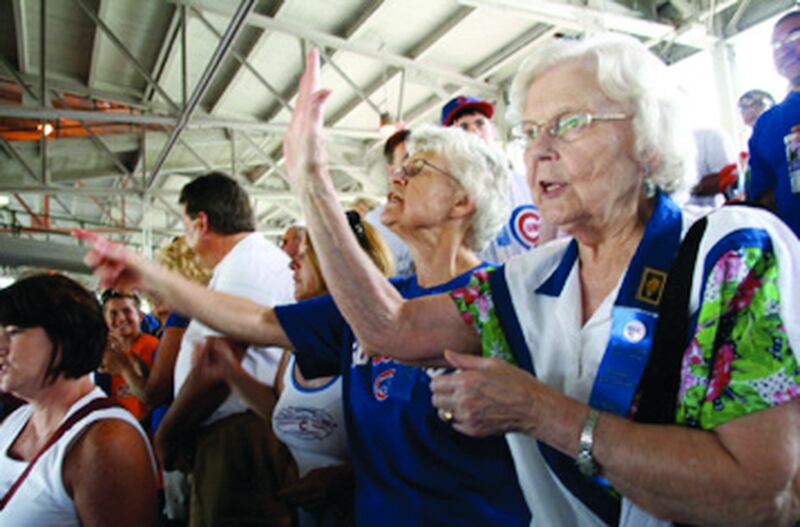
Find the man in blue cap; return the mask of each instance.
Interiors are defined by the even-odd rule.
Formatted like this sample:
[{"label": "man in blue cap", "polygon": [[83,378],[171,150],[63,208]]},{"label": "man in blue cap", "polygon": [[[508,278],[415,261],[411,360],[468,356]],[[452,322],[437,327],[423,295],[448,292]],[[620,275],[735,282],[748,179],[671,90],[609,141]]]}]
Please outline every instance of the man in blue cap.
[{"label": "man in blue cap", "polygon": [[[533,204],[524,169],[517,170],[512,162],[510,166],[510,176],[509,198],[512,211],[508,221],[503,227],[496,238],[480,255],[484,260],[495,263],[504,263],[513,256],[524,252],[541,243],[554,237],[556,230],[543,223],[538,208]],[[457,126],[468,132],[479,136],[488,144],[495,144],[496,135],[495,126],[491,119],[494,114],[494,105],[487,100],[461,95],[452,99],[442,108],[441,123],[444,127]]]}]

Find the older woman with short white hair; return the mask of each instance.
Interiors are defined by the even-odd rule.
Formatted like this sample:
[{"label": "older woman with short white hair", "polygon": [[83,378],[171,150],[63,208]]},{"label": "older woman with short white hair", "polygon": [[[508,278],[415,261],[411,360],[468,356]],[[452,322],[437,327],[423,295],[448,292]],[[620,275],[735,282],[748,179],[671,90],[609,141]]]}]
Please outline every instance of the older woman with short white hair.
[{"label": "older woman with short white hair", "polygon": [[545,220],[570,235],[510,261],[504,268],[476,270],[470,286],[445,294],[407,301],[385,284],[370,263],[348,248],[354,241],[340,218],[329,177],[321,164],[321,107],[329,92],[318,89],[315,62],[310,60],[285,146],[287,164],[306,211],[310,233],[323,242],[317,249],[330,291],[364,347],[373,354],[456,366],[460,372],[435,379],[431,386],[441,418],[466,435],[483,436],[507,432],[520,481],[537,525],[654,525],[672,522],[735,525],[787,525],[800,518],[800,307],[797,294],[800,246],[789,229],[767,212],[740,207],[719,209],[694,227],[668,195],[679,188],[692,168],[690,138],[665,67],[640,42],[624,36],[600,35],[581,41],[559,41],[536,52],[513,83],[512,103],[523,140],[531,190]]}]

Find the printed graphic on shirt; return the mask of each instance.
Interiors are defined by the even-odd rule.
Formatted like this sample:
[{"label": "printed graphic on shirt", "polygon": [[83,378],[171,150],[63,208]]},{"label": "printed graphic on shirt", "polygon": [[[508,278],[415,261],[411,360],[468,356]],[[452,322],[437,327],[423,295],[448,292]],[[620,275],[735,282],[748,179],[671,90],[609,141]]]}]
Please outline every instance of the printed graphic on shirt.
[{"label": "printed graphic on shirt", "polygon": [[332,435],[338,426],[332,415],[323,409],[300,406],[289,406],[281,410],[274,418],[275,425],[278,431],[291,436],[304,440],[322,440]]},{"label": "printed graphic on shirt", "polygon": [[539,238],[540,214],[537,208],[529,203],[515,208],[510,217],[508,226],[514,239],[521,245],[527,249],[531,248],[535,245]]},{"label": "printed graphic on shirt", "polygon": [[446,372],[445,368],[419,368],[404,365],[387,356],[381,356],[369,357],[356,340],[353,345],[351,368],[370,368],[372,383],[372,390],[375,400],[381,402],[391,399],[396,399],[407,401],[411,399],[413,389],[422,371],[431,379]]}]

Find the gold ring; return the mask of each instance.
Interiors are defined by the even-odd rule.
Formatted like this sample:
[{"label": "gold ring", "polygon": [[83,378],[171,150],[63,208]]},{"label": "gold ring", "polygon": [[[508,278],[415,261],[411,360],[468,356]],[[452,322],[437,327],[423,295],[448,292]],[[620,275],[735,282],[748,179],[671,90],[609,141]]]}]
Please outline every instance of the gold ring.
[{"label": "gold ring", "polygon": [[453,411],[449,410],[442,410],[441,413],[442,420],[448,423],[452,422],[454,419],[454,415]]}]

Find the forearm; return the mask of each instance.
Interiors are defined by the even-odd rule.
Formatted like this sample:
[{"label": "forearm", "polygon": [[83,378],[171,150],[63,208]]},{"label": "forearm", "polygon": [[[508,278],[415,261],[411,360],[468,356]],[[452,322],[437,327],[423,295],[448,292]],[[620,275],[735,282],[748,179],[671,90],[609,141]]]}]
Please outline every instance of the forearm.
[{"label": "forearm", "polygon": [[662,426],[638,424],[604,413],[597,427],[594,454],[605,475],[618,491],[643,509],[659,517],[681,522],[702,525],[780,525],[796,520],[797,504],[793,499],[792,477],[785,478],[767,462],[758,465],[746,458],[757,455],[752,448],[729,448],[713,432],[674,426]]},{"label": "forearm", "polygon": [[181,444],[187,441],[210,415],[222,404],[230,392],[228,386],[222,382],[210,383],[194,368],[176,397],[158,428],[155,441],[160,460],[167,469],[171,469],[174,460],[174,456]]},{"label": "forearm", "polygon": [[230,373],[226,375],[226,381],[231,390],[245,402],[251,410],[267,421],[271,421],[272,417],[272,411],[277,400],[276,392],[272,387],[260,382],[239,365],[233,368]]},{"label": "forearm", "polygon": [[404,300],[380,272],[361,248],[349,228],[344,212],[340,206],[325,165],[309,167],[309,181],[299,190],[310,235],[314,244],[326,285],[336,301],[338,307],[356,333],[363,346],[372,348],[383,347],[393,338],[393,328],[397,327],[399,314]]},{"label": "forearm", "polygon": [[276,320],[271,315],[271,308],[265,307],[247,299],[217,291],[213,291],[173,273],[164,273],[156,283],[159,289],[153,292],[170,304],[177,311],[190,318],[197,319],[210,327],[235,339],[263,346],[283,345],[286,339]]}]

